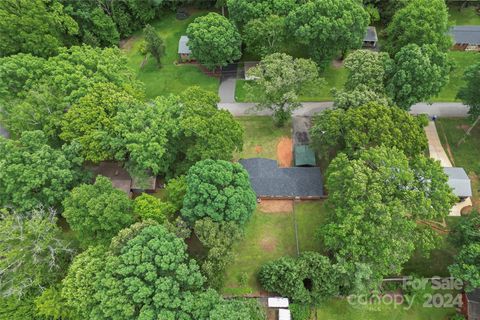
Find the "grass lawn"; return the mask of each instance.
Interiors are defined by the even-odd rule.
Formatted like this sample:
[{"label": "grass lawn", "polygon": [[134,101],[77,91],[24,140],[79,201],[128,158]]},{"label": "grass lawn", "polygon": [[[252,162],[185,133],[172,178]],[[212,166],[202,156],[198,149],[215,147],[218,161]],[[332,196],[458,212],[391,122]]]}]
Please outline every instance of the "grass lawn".
[{"label": "grass lawn", "polygon": [[326,320],[348,320],[352,319],[359,320],[382,320],[386,319],[393,320],[447,320],[451,315],[455,314],[455,308],[427,308],[420,306],[414,306],[409,310],[404,310],[403,305],[395,307],[394,305],[374,305],[360,306],[358,305],[352,306],[345,300],[334,299],[328,302],[321,307],[317,309],[317,319]]},{"label": "grass lawn", "polygon": [[277,148],[278,140],[283,137],[291,137],[291,124],[287,125],[283,128],[279,128],[274,125],[271,117],[267,116],[249,116],[245,117],[239,117],[236,119],[243,127],[245,132],[244,135],[244,144],[243,151],[235,154],[234,157],[235,160],[242,158],[261,157],[273,159],[277,159]]},{"label": "grass lawn", "polygon": [[458,147],[457,144],[463,136],[471,123],[468,119],[460,118],[442,118],[437,120],[437,129],[441,140],[444,147],[455,166],[464,168],[471,178],[474,205],[480,210],[480,185],[479,181],[480,177],[480,127],[479,125],[471,131],[471,136],[467,138],[465,142]]},{"label": "grass lawn", "polygon": [[449,8],[449,23],[452,25],[480,25],[480,16],[475,11],[475,6],[470,6],[460,10],[461,6],[455,5],[450,5]]},{"label": "grass lawn", "polygon": [[439,95],[430,99],[433,102],[448,102],[457,101],[456,96],[458,91],[463,84],[463,75],[466,69],[470,66],[480,61],[480,53],[475,52],[450,51],[448,54],[451,60],[454,64],[453,69],[450,74],[450,80],[444,87],[439,94]]},{"label": "grass lawn", "polygon": [[190,86],[198,85],[207,91],[218,92],[219,79],[205,75],[196,65],[176,65],[177,57],[178,43],[180,36],[185,34],[188,24],[197,17],[208,13],[208,11],[201,11],[191,15],[188,19],[180,21],[175,18],[175,13],[168,11],[159,20],[152,23],[152,25],[163,39],[165,44],[166,54],[162,58],[162,68],[158,68],[153,58],[149,56],[148,60],[144,67],[140,69],[144,56],[138,51],[143,38],[142,32],[140,31],[133,35],[122,48],[128,59],[128,64],[136,73],[138,79],[144,83],[147,98],[152,99],[159,95],[178,94],[182,92]]},{"label": "grass lawn", "polygon": [[317,239],[316,234],[319,227],[326,222],[327,212],[328,212],[323,201],[303,201],[295,204],[295,213],[298,229],[299,248],[301,252],[306,251],[313,251],[322,252],[323,248],[319,240]]},{"label": "grass lawn", "polygon": [[[234,262],[227,268],[225,285],[223,289],[224,294],[238,295],[254,293],[258,293],[261,289],[257,279],[257,274],[263,264],[269,261],[274,260],[287,255],[295,255],[296,250],[294,228],[293,213],[264,213],[257,209],[248,223],[245,229],[245,236],[244,240],[235,245],[233,251],[235,254]],[[239,279],[244,273],[248,278],[247,283],[240,283]]]},{"label": "grass lawn", "polygon": [[[331,89],[335,88],[339,89],[343,87],[347,77],[347,70],[343,67],[333,67],[331,64],[325,71],[321,73],[321,77],[325,79],[326,83],[325,85],[313,91],[314,93],[305,94],[300,96],[300,101],[332,101],[333,97],[331,94]],[[237,80],[236,86],[235,99],[238,102],[252,102],[247,98],[247,94],[245,88],[245,80]]]}]

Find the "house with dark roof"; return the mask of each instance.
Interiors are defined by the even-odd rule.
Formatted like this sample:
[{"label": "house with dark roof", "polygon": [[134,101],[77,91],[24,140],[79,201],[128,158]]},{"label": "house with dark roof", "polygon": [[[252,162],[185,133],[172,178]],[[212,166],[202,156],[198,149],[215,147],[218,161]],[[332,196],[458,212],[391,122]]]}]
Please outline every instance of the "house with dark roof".
[{"label": "house with dark roof", "polygon": [[363,40],[363,47],[368,48],[374,48],[377,46],[378,38],[376,30],[376,28],[372,26],[368,26]]},{"label": "house with dark roof", "polygon": [[454,49],[458,50],[473,51],[480,51],[480,26],[455,26],[450,29],[450,34],[453,39],[454,45]]},{"label": "house with dark roof", "polygon": [[246,169],[249,174],[251,184],[258,198],[265,199],[319,199],[324,197],[322,177],[321,170],[317,167],[299,167],[279,168],[276,160],[261,158],[251,158],[249,159],[242,159],[238,162]]},{"label": "house with dark roof", "polygon": [[179,40],[178,51],[179,57],[181,61],[189,61],[194,60],[192,56],[191,51],[188,45],[189,38],[185,35],[182,35]]},{"label": "house with dark roof", "polygon": [[472,196],[472,192],[470,179],[463,168],[457,167],[444,167],[443,170],[447,174],[448,178],[448,184],[452,189],[454,194],[461,200]]}]

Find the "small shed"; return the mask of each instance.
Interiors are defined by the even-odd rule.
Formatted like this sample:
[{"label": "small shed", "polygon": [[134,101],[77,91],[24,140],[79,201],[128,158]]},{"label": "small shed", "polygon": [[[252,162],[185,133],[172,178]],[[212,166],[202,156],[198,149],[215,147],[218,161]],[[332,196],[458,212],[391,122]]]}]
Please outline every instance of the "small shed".
[{"label": "small shed", "polygon": [[312,167],[316,166],[316,160],[314,151],[307,145],[295,145],[294,150],[294,158],[295,166],[298,167]]},{"label": "small shed", "polygon": [[288,298],[278,297],[269,297],[268,300],[268,307],[271,308],[288,308],[289,306],[289,302]]},{"label": "small shed", "polygon": [[470,179],[463,168],[457,167],[444,167],[443,170],[447,174],[448,178],[448,182],[449,186],[453,189],[453,193],[461,199],[464,199],[468,197],[472,196],[472,192]]},{"label": "small shed", "polygon": [[281,320],[291,320],[291,313],[289,309],[279,309],[278,312],[278,319]]},{"label": "small shed", "polygon": [[178,50],[179,57],[181,61],[189,61],[193,60],[190,48],[189,49],[188,43],[189,39],[188,36],[184,35],[182,36],[181,36],[179,41]]},{"label": "small shed", "polygon": [[480,288],[478,288],[474,290],[463,295],[463,303],[466,304],[466,308],[463,308],[463,312],[465,312],[468,320],[476,320],[480,319]]},{"label": "small shed", "polygon": [[368,26],[363,40],[363,47],[368,48],[374,48],[377,46],[378,38],[376,28],[373,26]]}]

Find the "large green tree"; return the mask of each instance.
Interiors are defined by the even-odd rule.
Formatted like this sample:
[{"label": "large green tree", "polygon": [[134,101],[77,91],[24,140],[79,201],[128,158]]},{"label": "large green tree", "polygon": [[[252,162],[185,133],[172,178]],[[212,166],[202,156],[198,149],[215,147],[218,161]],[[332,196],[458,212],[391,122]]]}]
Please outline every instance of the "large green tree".
[{"label": "large green tree", "polygon": [[95,85],[69,109],[63,117],[62,122],[62,131],[60,136],[65,142],[76,141],[82,145],[82,154],[86,160],[97,162],[104,160],[110,160],[114,158],[115,152],[111,142],[115,125],[112,120],[120,107],[127,108],[134,110],[133,106],[138,103],[135,98],[111,83],[101,83]]},{"label": "large green tree", "polygon": [[158,222],[158,223],[162,223],[168,219],[172,217],[176,210],[175,206],[168,202],[165,202],[154,196],[144,193],[143,194],[135,198],[133,206],[133,213],[141,219],[144,220],[151,219]]},{"label": "large green tree", "polygon": [[189,169],[186,180],[187,182],[187,190],[182,211],[182,216],[190,222],[193,223],[197,220],[207,217],[211,218],[214,222],[229,221],[233,221],[243,225],[248,221],[256,205],[256,196],[250,184],[248,174],[244,168],[239,164],[221,160],[211,160],[209,159],[198,162]]},{"label": "large green tree", "polygon": [[58,207],[71,188],[79,182],[82,177],[81,170],[83,159],[78,156],[78,144],[65,146],[61,149],[54,149],[48,145],[45,135],[40,131],[25,131],[18,140],[11,140],[0,137],[0,207],[12,207],[22,211],[31,209],[41,205],[48,207]]},{"label": "large green tree", "polygon": [[127,68],[126,57],[116,48],[100,49],[87,46],[76,46],[69,49],[61,49],[59,54],[47,60],[23,54],[16,55],[0,59],[0,101],[2,105],[0,112],[3,124],[13,137],[18,137],[23,131],[36,130],[41,130],[48,136],[51,141],[58,142],[63,115],[67,110],[99,83],[111,83],[137,97],[140,85],[135,79],[131,70]]},{"label": "large green tree", "polygon": [[63,293],[67,299],[67,303],[82,316],[94,319],[110,319],[114,320],[137,319],[169,319],[204,320],[211,319],[210,314],[223,301],[213,289],[204,290],[204,279],[196,262],[188,257],[185,243],[160,225],[136,225],[131,226],[131,232],[123,232],[112,241],[112,245],[106,253],[96,252],[92,249],[81,255],[73,263],[65,280]]},{"label": "large green tree", "polygon": [[340,53],[344,55],[347,50],[359,48],[362,44],[366,29],[369,22],[369,15],[359,1],[355,0],[345,0],[341,1],[331,0],[312,0],[296,6],[288,15],[286,22],[289,31],[297,42],[309,50],[311,55],[317,63],[325,63]]},{"label": "large green tree", "polygon": [[444,85],[448,83],[451,66],[447,54],[438,50],[435,46],[427,45],[419,46],[415,44],[408,44],[396,53],[394,59],[387,66],[386,71],[387,77],[386,88],[389,95],[398,106],[408,111],[413,104],[424,101],[438,94]]},{"label": "large green tree", "polygon": [[464,86],[461,87],[458,93],[458,97],[469,107],[469,114],[475,118],[480,116],[480,62],[471,66],[465,71],[464,76]]},{"label": "large green tree", "polygon": [[207,15],[196,18],[188,27],[186,32],[189,38],[188,45],[192,52],[192,55],[203,65],[212,70],[218,67],[225,66],[241,57],[241,38],[239,33],[235,26],[226,18],[221,15],[212,12]]},{"label": "large green tree", "polygon": [[69,35],[73,35],[78,33],[78,25],[64,10],[63,5],[57,0],[46,1],[42,0],[4,0],[0,2],[0,57],[6,56],[19,53],[31,53],[38,56],[50,56],[57,53],[59,47],[63,46],[65,37]]},{"label": "large green tree", "polygon": [[243,36],[247,51],[256,56],[262,57],[266,55],[281,51],[286,37],[285,22],[285,18],[275,15],[271,15],[265,18],[252,20],[247,23],[244,29]]},{"label": "large green tree", "polygon": [[451,274],[454,278],[462,280],[464,283],[466,291],[472,291],[480,286],[480,243],[474,243],[468,244],[464,246],[455,258],[454,264],[448,267]]},{"label": "large green tree", "polygon": [[374,103],[368,103],[362,106],[346,110],[340,109],[332,109],[326,110],[314,117],[312,127],[310,131],[314,144],[323,156],[326,157],[335,150],[351,155],[360,150],[383,145],[389,147],[395,147],[402,151],[409,157],[415,157],[423,153],[427,147],[427,139],[423,128],[426,124],[424,117],[416,117],[397,107],[389,107]]},{"label": "large green tree", "polygon": [[461,247],[471,243],[480,243],[480,213],[475,210],[469,214],[465,216],[459,217],[460,221],[455,225],[449,234],[449,240],[457,247]]},{"label": "large green tree", "polygon": [[230,19],[236,23],[239,28],[241,28],[250,21],[256,19],[265,20],[269,15],[287,16],[290,11],[294,9],[297,4],[297,0],[227,0]]},{"label": "large green tree", "polygon": [[363,263],[369,268],[369,278],[380,281],[383,276],[400,273],[403,265],[412,255],[416,248],[426,253],[435,246],[438,235],[430,228],[418,222],[446,217],[456,200],[447,183],[447,177],[438,163],[422,155],[409,162],[406,156],[396,148],[389,148],[382,146],[361,151],[352,158],[348,158],[346,154],[339,154],[328,167],[326,185],[329,191],[329,204],[334,208],[330,213],[329,222],[321,228],[320,233],[325,245],[333,254],[336,260],[348,270],[354,269],[356,264]]},{"label": "large green tree", "polygon": [[157,98],[154,103],[164,120],[164,127],[167,132],[168,141],[167,148],[164,158],[167,168],[167,173],[176,175],[185,173],[195,162],[206,159],[232,160],[233,152],[243,149],[243,129],[229,111],[217,109],[218,96],[207,92],[197,87],[188,88],[180,97],[171,96],[164,98]]},{"label": "large green tree", "polygon": [[278,126],[283,126],[290,118],[294,110],[301,106],[299,99],[300,93],[307,88],[311,88],[319,83],[317,66],[312,60],[300,58],[296,59],[286,54],[280,53],[274,53],[263,58],[259,64],[248,71],[248,75],[255,79],[253,84],[247,84],[246,89],[249,95],[258,101],[257,108],[261,110],[266,109],[271,110],[273,114],[274,120]]},{"label": "large green tree", "polygon": [[93,244],[107,244],[116,233],[121,229],[129,225],[133,222],[132,205],[126,194],[122,191],[113,187],[111,181],[107,178],[102,176],[98,176],[94,185],[83,184],[73,189],[63,202],[64,208],[63,215],[76,235],[82,246],[86,247]]},{"label": "large green tree", "polygon": [[262,266],[259,275],[259,279],[263,287],[267,290],[290,298],[295,302],[316,305],[338,294],[339,288],[338,273],[335,266],[331,264],[329,258],[318,253],[314,252],[304,252],[298,257],[283,257],[277,260],[272,261]]},{"label": "large green tree", "polygon": [[385,50],[393,57],[404,47],[411,44],[415,44],[419,46],[428,45],[435,45],[440,51],[445,52],[453,44],[448,33],[449,26],[448,21],[448,9],[444,0],[409,0],[407,5],[396,12],[386,30],[387,38],[385,45]]},{"label": "large green tree", "polygon": [[388,61],[388,55],[368,50],[356,50],[349,54],[345,61],[344,65],[348,72],[347,80],[344,86],[347,91],[354,90],[360,86],[363,86],[372,91],[378,93],[383,93],[385,90],[384,86],[385,72],[385,65]]},{"label": "large green tree", "polygon": [[20,213],[16,211],[10,213],[6,212],[0,212],[0,263],[0,294],[2,298],[13,296],[19,299],[31,293],[39,293],[43,288],[60,280],[70,260],[74,254],[74,250],[67,241],[63,239],[62,232],[58,227],[55,212],[42,209],[36,209],[28,212]]}]

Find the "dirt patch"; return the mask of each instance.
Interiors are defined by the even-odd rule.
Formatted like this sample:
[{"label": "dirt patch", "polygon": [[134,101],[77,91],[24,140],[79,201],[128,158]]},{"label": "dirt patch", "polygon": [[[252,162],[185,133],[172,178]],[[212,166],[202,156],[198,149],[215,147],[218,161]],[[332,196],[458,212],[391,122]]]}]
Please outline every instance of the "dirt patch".
[{"label": "dirt patch", "polygon": [[277,145],[277,157],[279,164],[280,167],[290,167],[292,163],[293,157],[292,147],[293,147],[292,143],[293,143],[291,138],[283,137],[281,137]]},{"label": "dirt patch", "polygon": [[336,59],[332,61],[332,66],[335,68],[341,68],[344,64],[344,60]]},{"label": "dirt patch", "polygon": [[262,146],[258,145],[256,146],[255,147],[255,153],[258,154],[262,152],[263,150]]},{"label": "dirt patch", "polygon": [[277,244],[277,240],[274,238],[270,236],[266,236],[260,240],[260,245],[263,251],[267,252],[271,252],[275,251]]},{"label": "dirt patch", "polygon": [[260,203],[260,211],[264,212],[265,213],[291,213],[293,210],[293,201],[291,200],[262,200]]},{"label": "dirt patch", "polygon": [[121,50],[130,51],[134,43],[138,38],[138,36],[131,36],[131,37],[124,39],[120,40],[119,46]]}]

